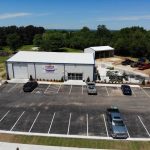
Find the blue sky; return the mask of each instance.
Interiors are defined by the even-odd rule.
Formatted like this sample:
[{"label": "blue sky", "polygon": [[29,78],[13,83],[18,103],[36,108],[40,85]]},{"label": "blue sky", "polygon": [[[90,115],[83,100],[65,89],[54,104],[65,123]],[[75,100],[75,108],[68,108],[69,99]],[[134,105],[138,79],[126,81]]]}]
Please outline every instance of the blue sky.
[{"label": "blue sky", "polygon": [[0,0],[0,26],[6,26],[11,25],[24,26],[32,24],[38,26],[44,26],[45,28],[56,29],[79,29],[83,27],[83,26],[87,26],[92,29],[96,29],[98,24],[104,24],[110,29],[118,29],[129,26],[128,27],[137,25],[142,26],[147,29],[150,29],[150,0]]}]

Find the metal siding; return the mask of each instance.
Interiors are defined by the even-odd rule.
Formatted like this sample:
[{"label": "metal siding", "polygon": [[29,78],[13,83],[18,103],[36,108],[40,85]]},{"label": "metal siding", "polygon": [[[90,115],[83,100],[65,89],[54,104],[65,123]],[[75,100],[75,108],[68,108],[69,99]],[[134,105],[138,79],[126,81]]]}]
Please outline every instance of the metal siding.
[{"label": "metal siding", "polygon": [[36,78],[35,74],[35,70],[34,63],[29,63],[28,66],[28,78],[29,78],[31,74],[34,79]]},{"label": "metal siding", "polygon": [[13,72],[12,63],[7,63],[8,72],[9,78],[10,79],[14,78],[13,77]]},{"label": "metal siding", "polygon": [[[61,80],[62,77],[64,77],[64,65],[62,64],[57,65],[59,64],[43,64],[37,63],[35,64],[36,72],[36,78],[39,79],[52,80],[56,79],[54,80]],[[50,72],[46,72],[44,68],[44,67],[48,65],[53,65],[55,69],[55,71]]]},{"label": "metal siding", "polygon": [[94,50],[90,48],[86,48],[85,50],[84,48],[84,53],[93,53],[94,59],[95,57],[95,51]]}]

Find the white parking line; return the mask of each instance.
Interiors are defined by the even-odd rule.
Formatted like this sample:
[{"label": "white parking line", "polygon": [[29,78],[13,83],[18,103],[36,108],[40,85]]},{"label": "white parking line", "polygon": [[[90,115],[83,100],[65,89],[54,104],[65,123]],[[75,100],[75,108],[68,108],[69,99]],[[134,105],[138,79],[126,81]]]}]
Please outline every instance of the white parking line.
[{"label": "white parking line", "polygon": [[70,113],[68,126],[67,135],[69,135],[70,128],[71,118],[72,114]]},{"label": "white parking line", "polygon": [[87,137],[88,135],[88,114],[86,115],[87,125]]},{"label": "white parking line", "polygon": [[30,127],[29,131],[30,133],[37,119],[40,114],[40,113],[39,111],[33,123],[32,124],[31,129]]},{"label": "white parking line", "polygon": [[83,94],[83,89],[84,87],[83,86],[85,85],[82,85],[82,96]]},{"label": "white parking line", "polygon": [[150,97],[150,95],[142,88],[141,88],[144,93],[149,97]]},{"label": "white parking line", "polygon": [[19,117],[15,123],[10,130],[11,131],[12,131],[18,122],[21,118],[25,112],[25,110]]},{"label": "white parking line", "polygon": [[72,89],[72,84],[70,88],[69,94],[70,96]]},{"label": "white parking line", "polygon": [[150,137],[150,134],[142,120],[140,116],[138,116],[139,119],[145,130],[149,137]]},{"label": "white parking line", "polygon": [[50,83],[45,90],[44,93],[45,94],[51,85]]},{"label": "white parking line", "polygon": [[6,92],[8,92],[8,93],[12,91],[18,84],[16,84]]},{"label": "white parking line", "polygon": [[105,86],[106,91],[108,96],[109,96],[109,93],[107,87]]},{"label": "white parking line", "polygon": [[21,93],[23,92],[23,86],[22,89],[18,92]]},{"label": "white parking line", "polygon": [[31,93],[36,93],[38,87],[34,89]]},{"label": "white parking line", "polygon": [[121,95],[122,96],[123,96],[122,92],[119,87],[117,87]]},{"label": "white parking line", "polygon": [[103,113],[103,118],[105,126],[107,137],[109,137],[108,130],[106,122],[105,115]]},{"label": "white parking line", "polygon": [[61,87],[61,83],[57,91],[57,93],[58,93]]},{"label": "white parking line", "polygon": [[7,116],[10,111],[10,109],[0,120],[0,122]]},{"label": "white parking line", "polygon": [[130,137],[130,136],[127,126],[125,125],[127,132],[129,139]]},{"label": "white parking line", "polygon": [[136,95],[133,89],[134,88],[131,89],[134,96],[135,98],[136,96]]},{"label": "white parking line", "polygon": [[54,113],[51,121],[50,128],[49,126],[48,135],[50,133],[53,122],[55,115],[55,113]]}]

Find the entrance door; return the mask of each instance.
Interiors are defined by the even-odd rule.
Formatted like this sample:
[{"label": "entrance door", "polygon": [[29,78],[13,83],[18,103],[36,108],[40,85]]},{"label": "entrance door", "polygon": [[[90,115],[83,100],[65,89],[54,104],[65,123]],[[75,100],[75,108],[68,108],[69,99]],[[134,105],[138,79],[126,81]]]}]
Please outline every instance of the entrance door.
[{"label": "entrance door", "polygon": [[83,80],[83,73],[68,73],[68,80]]}]

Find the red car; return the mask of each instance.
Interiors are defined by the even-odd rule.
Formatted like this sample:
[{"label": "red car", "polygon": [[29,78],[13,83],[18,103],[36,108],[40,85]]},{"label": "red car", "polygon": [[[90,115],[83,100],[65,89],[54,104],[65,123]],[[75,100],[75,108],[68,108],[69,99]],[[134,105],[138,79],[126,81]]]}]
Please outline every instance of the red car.
[{"label": "red car", "polygon": [[148,64],[146,64],[140,67],[139,66],[139,70],[141,70],[150,69],[150,63]]}]

